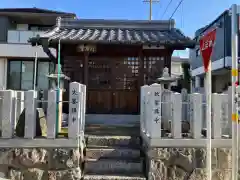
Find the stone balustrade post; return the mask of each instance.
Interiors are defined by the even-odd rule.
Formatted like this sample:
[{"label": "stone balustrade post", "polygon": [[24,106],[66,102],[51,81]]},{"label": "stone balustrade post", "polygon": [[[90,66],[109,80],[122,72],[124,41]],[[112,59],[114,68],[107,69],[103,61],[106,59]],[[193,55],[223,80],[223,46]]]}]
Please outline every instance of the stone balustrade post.
[{"label": "stone balustrade post", "polygon": [[191,134],[194,139],[201,139],[202,137],[201,131],[202,131],[203,112],[203,99],[202,94],[197,93],[193,93],[192,95],[191,93],[191,113],[190,124]]},{"label": "stone balustrade post", "polygon": [[172,96],[172,112],[173,116],[172,114],[171,130],[173,138],[176,138],[181,139],[182,137],[182,123],[181,125],[182,119],[182,94],[178,93],[173,93]]},{"label": "stone balustrade post", "polygon": [[36,106],[37,92],[33,90],[28,90],[30,91],[25,92],[25,120],[24,137],[26,138],[33,139],[35,137],[36,133]]}]

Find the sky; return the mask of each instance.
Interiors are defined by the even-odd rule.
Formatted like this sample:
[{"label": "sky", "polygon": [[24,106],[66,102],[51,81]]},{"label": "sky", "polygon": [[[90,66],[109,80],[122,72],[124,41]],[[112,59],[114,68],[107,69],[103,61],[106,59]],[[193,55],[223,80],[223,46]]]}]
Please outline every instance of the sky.
[{"label": "sky", "polygon": [[[141,0],[1,0],[0,8],[26,8],[31,7],[44,8],[54,10],[64,11],[76,13],[79,18],[104,19],[140,19],[145,20],[149,18],[149,4],[144,2]],[[183,2],[177,10],[173,17],[176,23],[176,27],[180,29],[186,35],[192,38],[194,37],[194,32],[198,29],[208,24],[215,19],[225,10],[230,8],[232,4],[240,4],[240,0],[183,0]],[[154,3],[152,16],[153,20],[169,19],[175,9],[180,1],[181,0],[173,0],[165,14],[163,14],[170,0],[159,0],[159,2]],[[173,53],[179,56],[188,56],[188,51],[182,51],[178,52]]]}]

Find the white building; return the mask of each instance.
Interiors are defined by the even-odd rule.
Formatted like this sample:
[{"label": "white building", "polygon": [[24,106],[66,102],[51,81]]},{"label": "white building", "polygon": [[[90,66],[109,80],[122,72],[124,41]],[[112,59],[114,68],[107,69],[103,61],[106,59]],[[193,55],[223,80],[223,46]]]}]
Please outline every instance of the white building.
[{"label": "white building", "polygon": [[37,51],[38,61],[36,74],[37,72],[36,87],[38,89],[48,89],[48,85],[49,83],[46,74],[52,71],[52,62],[51,64],[49,58],[46,54],[41,47],[32,47],[28,42],[29,38],[41,33],[47,30],[52,28],[56,23],[56,18],[60,16],[65,17],[75,18],[76,14],[48,10],[35,8],[18,8],[16,9],[0,9],[0,54],[0,89],[7,89],[24,90],[33,89],[34,64],[35,54]]},{"label": "white building", "polygon": [[182,64],[186,63],[190,63],[189,60],[189,58],[183,58],[175,56],[173,56],[171,60],[172,60],[171,63],[171,73],[174,75],[179,76],[183,75],[183,73]]},{"label": "white building", "polygon": [[[230,10],[226,10],[214,20],[210,23],[204,27],[199,29],[195,33],[195,38],[197,44],[194,49],[190,49],[190,57],[192,70],[193,86],[193,91],[197,92],[200,91],[202,92],[204,89],[204,80],[205,74],[200,51],[199,41],[202,36],[213,29],[216,29],[216,38],[215,43],[211,57],[212,67],[211,65],[212,71],[212,92],[222,92],[226,90],[229,85],[231,85],[231,68],[232,64],[231,59],[232,59],[231,50],[231,15]],[[240,56],[240,47],[237,54]]]}]

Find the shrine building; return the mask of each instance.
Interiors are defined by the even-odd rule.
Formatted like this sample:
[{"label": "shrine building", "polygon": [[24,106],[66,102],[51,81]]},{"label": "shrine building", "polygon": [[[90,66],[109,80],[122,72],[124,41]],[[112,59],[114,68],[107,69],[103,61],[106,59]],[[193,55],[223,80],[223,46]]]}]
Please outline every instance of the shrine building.
[{"label": "shrine building", "polygon": [[[75,81],[85,84],[87,88],[87,113],[92,114],[139,114],[140,108],[140,87],[145,84],[153,84],[162,74],[163,67],[167,67],[171,74],[171,57],[174,50],[183,50],[187,48],[194,48],[195,42],[183,34],[179,29],[175,28],[175,22],[172,20],[154,20],[150,21],[142,20],[102,20],[88,19],[58,18],[55,27],[51,30],[39,36],[29,39],[33,46],[40,45],[53,62],[57,63],[57,58],[48,48],[55,48],[58,52],[58,45],[60,42],[60,53],[62,69],[63,73],[70,78],[70,82]],[[66,91],[69,85],[65,83]]]}]

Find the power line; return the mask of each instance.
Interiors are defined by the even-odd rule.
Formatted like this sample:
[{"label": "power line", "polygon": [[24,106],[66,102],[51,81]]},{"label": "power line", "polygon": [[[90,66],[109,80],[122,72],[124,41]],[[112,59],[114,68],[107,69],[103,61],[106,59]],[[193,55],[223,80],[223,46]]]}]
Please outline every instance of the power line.
[{"label": "power line", "polygon": [[173,12],[169,19],[173,19],[172,18],[180,6],[182,4],[183,0],[181,0],[178,5]]},{"label": "power line", "polygon": [[165,10],[162,15],[161,18],[162,19],[167,11],[169,7],[173,0],[170,0],[166,8],[165,9]]}]

